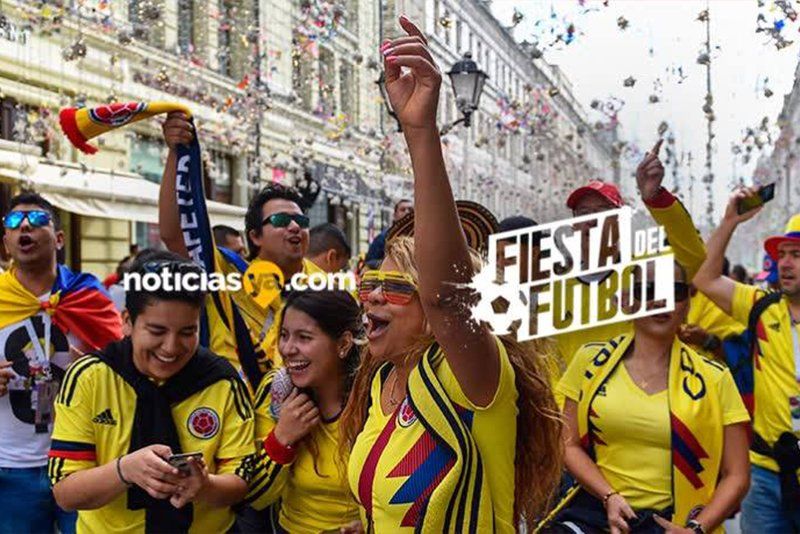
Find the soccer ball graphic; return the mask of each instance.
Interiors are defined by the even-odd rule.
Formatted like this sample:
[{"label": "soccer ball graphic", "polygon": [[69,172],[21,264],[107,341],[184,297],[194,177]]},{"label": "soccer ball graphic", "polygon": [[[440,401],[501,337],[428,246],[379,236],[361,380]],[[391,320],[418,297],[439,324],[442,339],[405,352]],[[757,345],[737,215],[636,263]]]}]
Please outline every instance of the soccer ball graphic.
[{"label": "soccer ball graphic", "polygon": [[[504,335],[508,334],[513,323],[519,320],[525,320],[528,309],[525,295],[519,288],[509,284],[501,284],[492,283],[480,285],[479,290],[480,300],[472,309],[473,319],[487,323],[493,334],[498,335]],[[499,310],[495,310],[495,303],[500,303]],[[508,304],[504,308],[501,301],[503,301]]]},{"label": "soccer ball graphic", "polygon": [[136,115],[146,108],[146,103],[142,102],[132,102],[130,103],[115,103],[97,107],[89,111],[90,117],[94,122],[116,126],[120,126],[127,123]]}]

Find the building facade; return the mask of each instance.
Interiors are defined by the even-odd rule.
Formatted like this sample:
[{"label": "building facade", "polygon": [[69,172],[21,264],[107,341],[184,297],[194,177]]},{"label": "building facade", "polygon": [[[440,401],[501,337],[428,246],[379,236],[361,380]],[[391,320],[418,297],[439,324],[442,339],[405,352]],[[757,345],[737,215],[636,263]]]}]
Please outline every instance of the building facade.
[{"label": "building facade", "polygon": [[272,181],[298,185],[314,201],[310,211],[313,224],[334,221],[345,230],[355,250],[366,249],[369,225],[385,199],[379,193],[378,171],[381,159],[380,106],[373,81],[378,77],[377,53],[380,21],[375,1],[354,0],[338,3],[315,0],[95,0],[57,3],[23,0],[5,0],[0,7],[0,211],[5,212],[10,196],[24,187],[39,191],[61,210],[68,241],[67,261],[74,267],[105,275],[128,253],[129,245],[158,246],[157,209],[158,187],[166,154],[157,121],[146,121],[104,136],[99,154],[88,157],[72,148],[60,132],[57,118],[59,108],[117,101],[178,101],[191,108],[206,158],[206,187],[212,224],[226,224],[242,230],[244,209],[255,190]]}]

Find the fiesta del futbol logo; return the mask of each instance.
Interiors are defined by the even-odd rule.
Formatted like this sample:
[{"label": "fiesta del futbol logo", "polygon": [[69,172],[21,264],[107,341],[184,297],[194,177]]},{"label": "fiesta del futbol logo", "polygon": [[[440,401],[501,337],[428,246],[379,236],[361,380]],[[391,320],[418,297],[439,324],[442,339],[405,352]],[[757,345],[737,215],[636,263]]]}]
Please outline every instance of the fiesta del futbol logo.
[{"label": "fiesta del futbol logo", "polygon": [[187,423],[188,429],[193,436],[199,439],[209,439],[218,433],[220,427],[220,423],[218,415],[213,409],[206,407],[202,407],[193,411],[189,417]]},{"label": "fiesta del futbol logo", "polygon": [[138,114],[146,109],[147,104],[143,102],[134,102],[132,103],[117,103],[100,106],[89,110],[89,116],[95,122],[101,124],[106,124],[117,127],[125,124],[129,122]]}]

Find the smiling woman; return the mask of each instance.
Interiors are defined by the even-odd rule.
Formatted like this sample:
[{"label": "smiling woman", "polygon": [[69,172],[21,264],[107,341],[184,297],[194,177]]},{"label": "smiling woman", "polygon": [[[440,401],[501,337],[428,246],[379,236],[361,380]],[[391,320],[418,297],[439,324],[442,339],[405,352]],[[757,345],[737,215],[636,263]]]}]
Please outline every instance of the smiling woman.
[{"label": "smiling woman", "polygon": [[[67,372],[55,404],[56,417],[49,466],[55,498],[62,509],[78,510],[78,531],[102,531],[110,529],[120,532],[163,531],[226,531],[233,525],[234,515],[230,506],[245,497],[253,452],[253,414],[246,388],[232,366],[224,359],[199,347],[199,318],[205,296],[203,292],[161,289],[151,292],[132,289],[126,293],[125,338],[75,362]],[[156,261],[160,270],[174,273],[200,268],[172,253],[156,252],[137,259],[130,271],[142,274]],[[191,458],[185,471],[179,471],[168,462],[172,454],[197,453],[201,458]]]},{"label": "smiling woman", "polygon": [[[339,418],[360,361],[359,348],[363,326],[359,306],[351,295],[344,291],[296,291],[288,297],[281,318],[279,348],[285,367],[266,376],[256,394],[256,446],[261,451],[247,500],[258,511],[280,500],[280,510],[273,512],[272,524],[278,524],[283,531],[295,533],[313,533],[335,531],[362,532],[357,506],[347,486],[341,456],[343,448],[339,431]],[[262,532],[265,525],[261,524],[255,529]]]}]

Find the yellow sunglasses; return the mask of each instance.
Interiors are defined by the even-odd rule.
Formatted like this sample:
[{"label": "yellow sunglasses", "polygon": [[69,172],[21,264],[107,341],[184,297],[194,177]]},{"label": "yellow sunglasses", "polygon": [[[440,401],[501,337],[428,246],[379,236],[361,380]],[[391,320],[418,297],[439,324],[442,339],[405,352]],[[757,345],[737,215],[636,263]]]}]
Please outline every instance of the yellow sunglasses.
[{"label": "yellow sunglasses", "polygon": [[395,271],[389,271],[371,270],[364,273],[360,281],[359,288],[359,299],[363,302],[367,302],[371,293],[377,288],[380,287],[387,302],[398,305],[407,305],[412,299],[414,294],[417,290],[417,286],[412,277],[406,273]]}]

